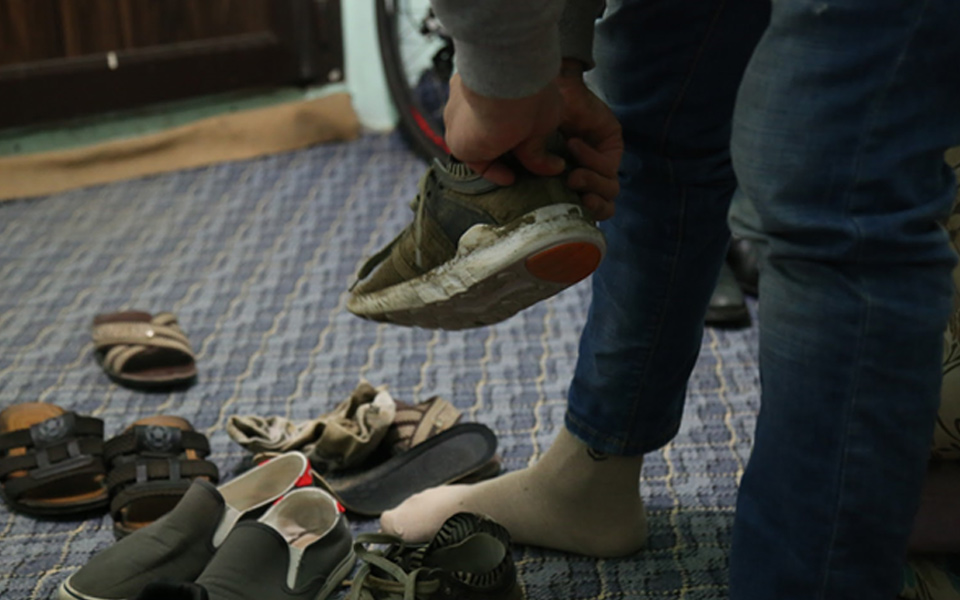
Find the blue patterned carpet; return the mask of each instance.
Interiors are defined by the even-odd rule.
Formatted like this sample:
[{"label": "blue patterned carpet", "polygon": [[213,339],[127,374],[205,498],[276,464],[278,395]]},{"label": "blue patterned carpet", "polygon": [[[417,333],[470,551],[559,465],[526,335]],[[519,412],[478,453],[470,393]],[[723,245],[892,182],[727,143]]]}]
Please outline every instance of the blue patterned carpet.
[{"label": "blue patterned carpet", "polygon": [[[439,394],[498,433],[505,469],[519,469],[537,458],[562,426],[566,391],[589,298],[589,286],[584,283],[497,326],[458,334],[375,325],[345,312],[346,289],[362,259],[390,240],[410,219],[408,205],[424,167],[395,136],[368,136],[356,142],[143,179],[0,205],[0,407],[38,399],[105,419],[108,438],[137,418],[162,413],[183,416],[211,436],[213,459],[225,474],[231,474],[243,455],[223,431],[230,414],[282,414],[299,419],[327,411],[348,395],[360,378],[388,386],[397,398],[410,401]],[[529,599],[710,599],[726,597],[726,564],[736,485],[748,453],[758,403],[755,329],[728,333],[708,329],[691,385],[682,432],[670,446],[648,458],[641,485],[650,511],[651,547],[631,558],[601,561],[530,548],[517,548],[516,555]],[[175,311],[198,353],[200,380],[191,390],[170,394],[143,394],[111,384],[93,361],[89,326],[94,314],[121,308]],[[113,540],[110,517],[74,522],[46,522],[12,514],[0,507],[0,599],[49,598],[61,580]],[[357,531],[374,529],[375,522],[356,522]]]}]

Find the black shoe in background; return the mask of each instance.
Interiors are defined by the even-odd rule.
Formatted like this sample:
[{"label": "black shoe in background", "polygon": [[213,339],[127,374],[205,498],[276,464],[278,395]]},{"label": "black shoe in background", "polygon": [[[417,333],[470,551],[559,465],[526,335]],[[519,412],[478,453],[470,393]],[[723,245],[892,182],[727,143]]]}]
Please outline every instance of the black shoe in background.
[{"label": "black shoe in background", "polygon": [[733,238],[728,251],[726,263],[731,269],[736,280],[744,293],[754,297],[758,297],[758,282],[759,276],[757,252],[753,243],[747,239]]},{"label": "black shoe in background", "polygon": [[719,279],[709,303],[705,317],[705,325],[721,328],[736,328],[749,327],[751,320],[743,293],[730,266],[726,262],[722,266]]}]

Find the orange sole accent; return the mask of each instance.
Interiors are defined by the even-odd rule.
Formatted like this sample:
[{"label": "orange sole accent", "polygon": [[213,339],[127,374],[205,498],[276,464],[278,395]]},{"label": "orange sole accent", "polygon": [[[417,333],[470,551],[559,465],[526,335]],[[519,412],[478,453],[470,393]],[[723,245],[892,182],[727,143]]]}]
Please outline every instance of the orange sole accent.
[{"label": "orange sole accent", "polygon": [[595,245],[585,242],[573,242],[556,246],[542,251],[527,258],[525,264],[526,268],[530,274],[537,278],[548,282],[572,285],[590,275],[598,266],[602,257],[601,250]]}]

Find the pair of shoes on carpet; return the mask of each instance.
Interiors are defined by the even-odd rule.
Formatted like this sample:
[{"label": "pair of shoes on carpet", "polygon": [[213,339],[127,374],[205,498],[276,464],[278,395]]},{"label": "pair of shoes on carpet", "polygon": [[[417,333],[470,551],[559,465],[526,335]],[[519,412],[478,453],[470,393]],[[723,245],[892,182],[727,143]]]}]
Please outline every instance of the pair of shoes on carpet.
[{"label": "pair of shoes on carpet", "polygon": [[129,600],[137,598],[173,598],[175,594],[193,593],[215,600],[260,600],[277,596],[290,599],[321,600],[334,591],[353,567],[355,561],[350,530],[339,506],[329,494],[310,485],[309,464],[304,454],[290,453],[274,459],[219,487],[198,479],[171,512],[154,523],[131,534],[100,553],[60,585],[58,600]]},{"label": "pair of shoes on carpet", "polygon": [[[290,600],[324,600],[338,588],[351,571],[358,555],[365,561],[352,584],[351,599],[420,598],[514,600],[522,597],[509,547],[509,535],[503,527],[475,514],[459,513],[446,521],[428,545],[408,546],[396,537],[379,534],[363,534],[355,545],[341,506],[326,492],[310,485],[309,462],[301,453],[286,453],[218,488],[203,480],[196,482],[172,512],[93,557],[85,566],[61,584],[57,600],[262,600],[281,597]],[[369,544],[388,544],[384,550],[370,549]]]},{"label": "pair of shoes on carpet", "polygon": [[217,466],[205,459],[210,450],[206,436],[195,431],[187,421],[179,417],[155,416],[139,420],[105,443],[103,420],[70,412],[52,404],[35,402],[9,406],[0,413],[0,483],[3,497],[13,510],[39,517],[62,517],[94,512],[109,507],[114,520],[115,534],[120,537],[156,520],[171,509],[186,492],[192,480],[200,478],[216,482],[219,476]]},{"label": "pair of shoes on carpet", "polygon": [[736,328],[749,327],[751,320],[744,295],[757,296],[759,277],[757,251],[750,240],[736,238],[732,240],[725,262],[721,268],[718,281],[711,297],[705,317],[705,325],[721,328]]},{"label": "pair of shoes on carpet", "polygon": [[503,188],[482,178],[465,165],[452,159],[445,163],[435,161],[421,180],[419,191],[411,206],[416,214],[412,223],[361,267],[346,307],[358,316],[377,321],[431,328],[457,330],[497,323],[587,277],[597,268],[606,250],[605,238],[575,192],[568,188],[563,177],[537,177],[517,167],[515,183]]}]

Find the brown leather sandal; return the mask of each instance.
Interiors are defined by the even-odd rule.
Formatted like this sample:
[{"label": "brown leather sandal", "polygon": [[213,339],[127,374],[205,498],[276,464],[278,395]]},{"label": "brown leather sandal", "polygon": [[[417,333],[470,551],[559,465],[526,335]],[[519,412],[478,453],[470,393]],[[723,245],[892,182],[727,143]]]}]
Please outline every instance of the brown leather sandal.
[{"label": "brown leather sandal", "polygon": [[122,433],[107,441],[104,448],[104,459],[109,468],[107,483],[111,496],[110,511],[114,521],[114,534],[120,538],[150,524],[174,508],[195,479],[202,478],[217,484],[220,472],[215,464],[204,458],[211,452],[207,436],[197,432],[186,419],[172,416],[153,416],[135,422]]},{"label": "brown leather sandal", "polygon": [[93,338],[97,360],[108,376],[116,383],[135,388],[172,388],[188,385],[196,380],[197,372],[194,353],[187,338],[179,326],[176,317],[170,313],[159,313],[155,316],[141,311],[126,311],[96,316],[93,322]]},{"label": "brown leather sandal", "polygon": [[9,407],[0,412],[0,483],[3,497],[12,510],[36,516],[52,517],[77,515],[105,508],[109,500],[103,460],[103,422],[96,418],[80,416],[54,405],[43,403],[24,403]]}]

